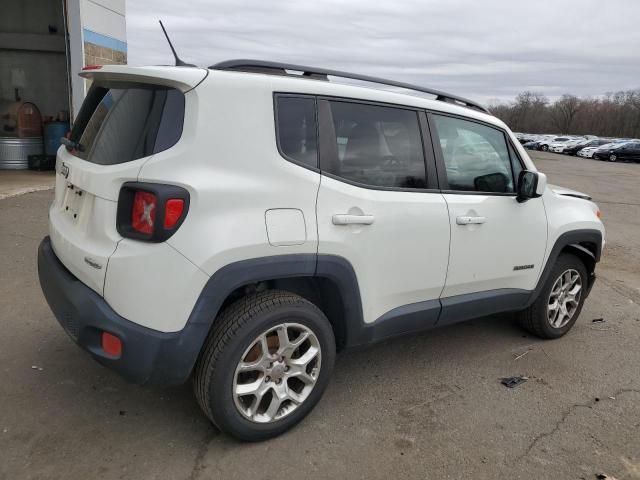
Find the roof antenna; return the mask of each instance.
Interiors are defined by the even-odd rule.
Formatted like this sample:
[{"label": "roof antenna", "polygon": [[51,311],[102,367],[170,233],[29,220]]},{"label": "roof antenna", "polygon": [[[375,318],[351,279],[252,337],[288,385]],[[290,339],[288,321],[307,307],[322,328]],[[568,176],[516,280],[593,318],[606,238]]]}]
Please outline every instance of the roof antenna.
[{"label": "roof antenna", "polygon": [[177,66],[196,67],[196,65],[187,63],[181,60],[178,56],[174,48],[165,28],[161,20],[159,20],[160,25],[166,38],[175,59],[175,65]]}]

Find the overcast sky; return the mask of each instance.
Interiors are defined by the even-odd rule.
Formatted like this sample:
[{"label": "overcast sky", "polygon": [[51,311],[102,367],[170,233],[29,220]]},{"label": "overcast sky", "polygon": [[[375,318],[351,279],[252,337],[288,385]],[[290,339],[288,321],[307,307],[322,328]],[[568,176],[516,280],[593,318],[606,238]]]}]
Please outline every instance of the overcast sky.
[{"label": "overcast sky", "polygon": [[156,20],[162,19],[180,56],[186,61],[206,66],[225,59],[238,58],[265,59],[338,69],[417,83],[487,102],[497,99],[507,100],[524,90],[540,91],[552,98],[567,92],[582,96],[594,96],[617,90],[640,88],[640,0],[389,0],[334,0],[284,1],[192,0],[180,2],[165,0],[130,0],[126,3],[129,64],[172,64],[173,59]]}]

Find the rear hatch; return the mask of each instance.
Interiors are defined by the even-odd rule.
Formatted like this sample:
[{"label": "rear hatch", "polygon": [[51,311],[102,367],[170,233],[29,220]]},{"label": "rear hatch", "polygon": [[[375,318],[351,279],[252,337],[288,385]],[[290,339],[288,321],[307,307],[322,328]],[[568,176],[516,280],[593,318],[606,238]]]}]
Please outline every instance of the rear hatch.
[{"label": "rear hatch", "polygon": [[173,67],[147,67],[105,66],[98,70],[84,71],[81,75],[91,80],[92,85],[74,123],[67,146],[61,147],[57,153],[55,197],[49,213],[49,227],[53,250],[67,269],[93,290],[102,295],[108,259],[114,252],[121,238],[116,229],[117,201],[122,183],[129,181],[135,181],[142,166],[150,157],[175,145],[181,138],[185,111],[185,94],[201,82],[207,75],[207,70],[195,68]]}]

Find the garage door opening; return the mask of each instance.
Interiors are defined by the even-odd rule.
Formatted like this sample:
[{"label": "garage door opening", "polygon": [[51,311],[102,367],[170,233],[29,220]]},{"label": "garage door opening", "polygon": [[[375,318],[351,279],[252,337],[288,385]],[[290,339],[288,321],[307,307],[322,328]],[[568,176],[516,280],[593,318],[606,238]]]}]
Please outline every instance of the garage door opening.
[{"label": "garage door opening", "polygon": [[0,170],[51,169],[55,166],[55,154],[60,145],[60,138],[66,135],[86,93],[87,85],[77,74],[86,64],[126,64],[125,0],[23,0],[14,2],[5,2],[0,20]]}]

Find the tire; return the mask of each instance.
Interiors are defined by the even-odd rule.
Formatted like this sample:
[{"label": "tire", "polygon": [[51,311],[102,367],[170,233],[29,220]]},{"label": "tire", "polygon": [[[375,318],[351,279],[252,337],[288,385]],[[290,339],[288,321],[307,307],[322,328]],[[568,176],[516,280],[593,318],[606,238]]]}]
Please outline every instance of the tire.
[{"label": "tire", "polygon": [[[584,302],[588,276],[584,263],[575,255],[563,253],[558,258],[547,280],[538,297],[531,306],[518,314],[518,321],[525,330],[543,339],[551,339],[558,338],[564,335],[572,328],[580,314]],[[576,272],[579,276],[581,288],[579,297],[575,306],[571,305],[571,315],[566,323],[554,326],[550,317],[551,311],[549,307],[552,303],[552,291],[563,274],[568,271]],[[556,294],[555,298],[559,300]]]},{"label": "tire", "polygon": [[[331,324],[320,309],[300,296],[283,291],[270,290],[245,296],[227,307],[216,320],[197,362],[193,379],[195,395],[203,411],[219,429],[243,441],[260,441],[276,436],[293,427],[309,413],[320,399],[328,384],[335,361],[335,339]],[[259,384],[259,394],[236,395],[236,388]],[[288,349],[281,355],[282,347],[278,331],[286,333]],[[305,355],[311,356],[315,350],[319,351],[308,366],[301,366]],[[277,400],[276,390],[283,395],[291,395],[280,404]],[[302,342],[303,336],[291,338],[292,331],[309,334]],[[241,373],[237,372],[241,362],[252,371]],[[302,341],[295,351],[292,342]],[[280,405],[272,410],[268,408],[272,403]],[[296,352],[305,352],[297,359]],[[267,353],[261,348],[265,344]]]},{"label": "tire", "polygon": [[616,162],[617,160],[617,156],[614,154],[610,154],[609,157],[609,161],[612,162]]},{"label": "tire", "polygon": [[547,152],[549,149],[550,148],[546,145],[542,145],[541,148],[542,151]]}]

